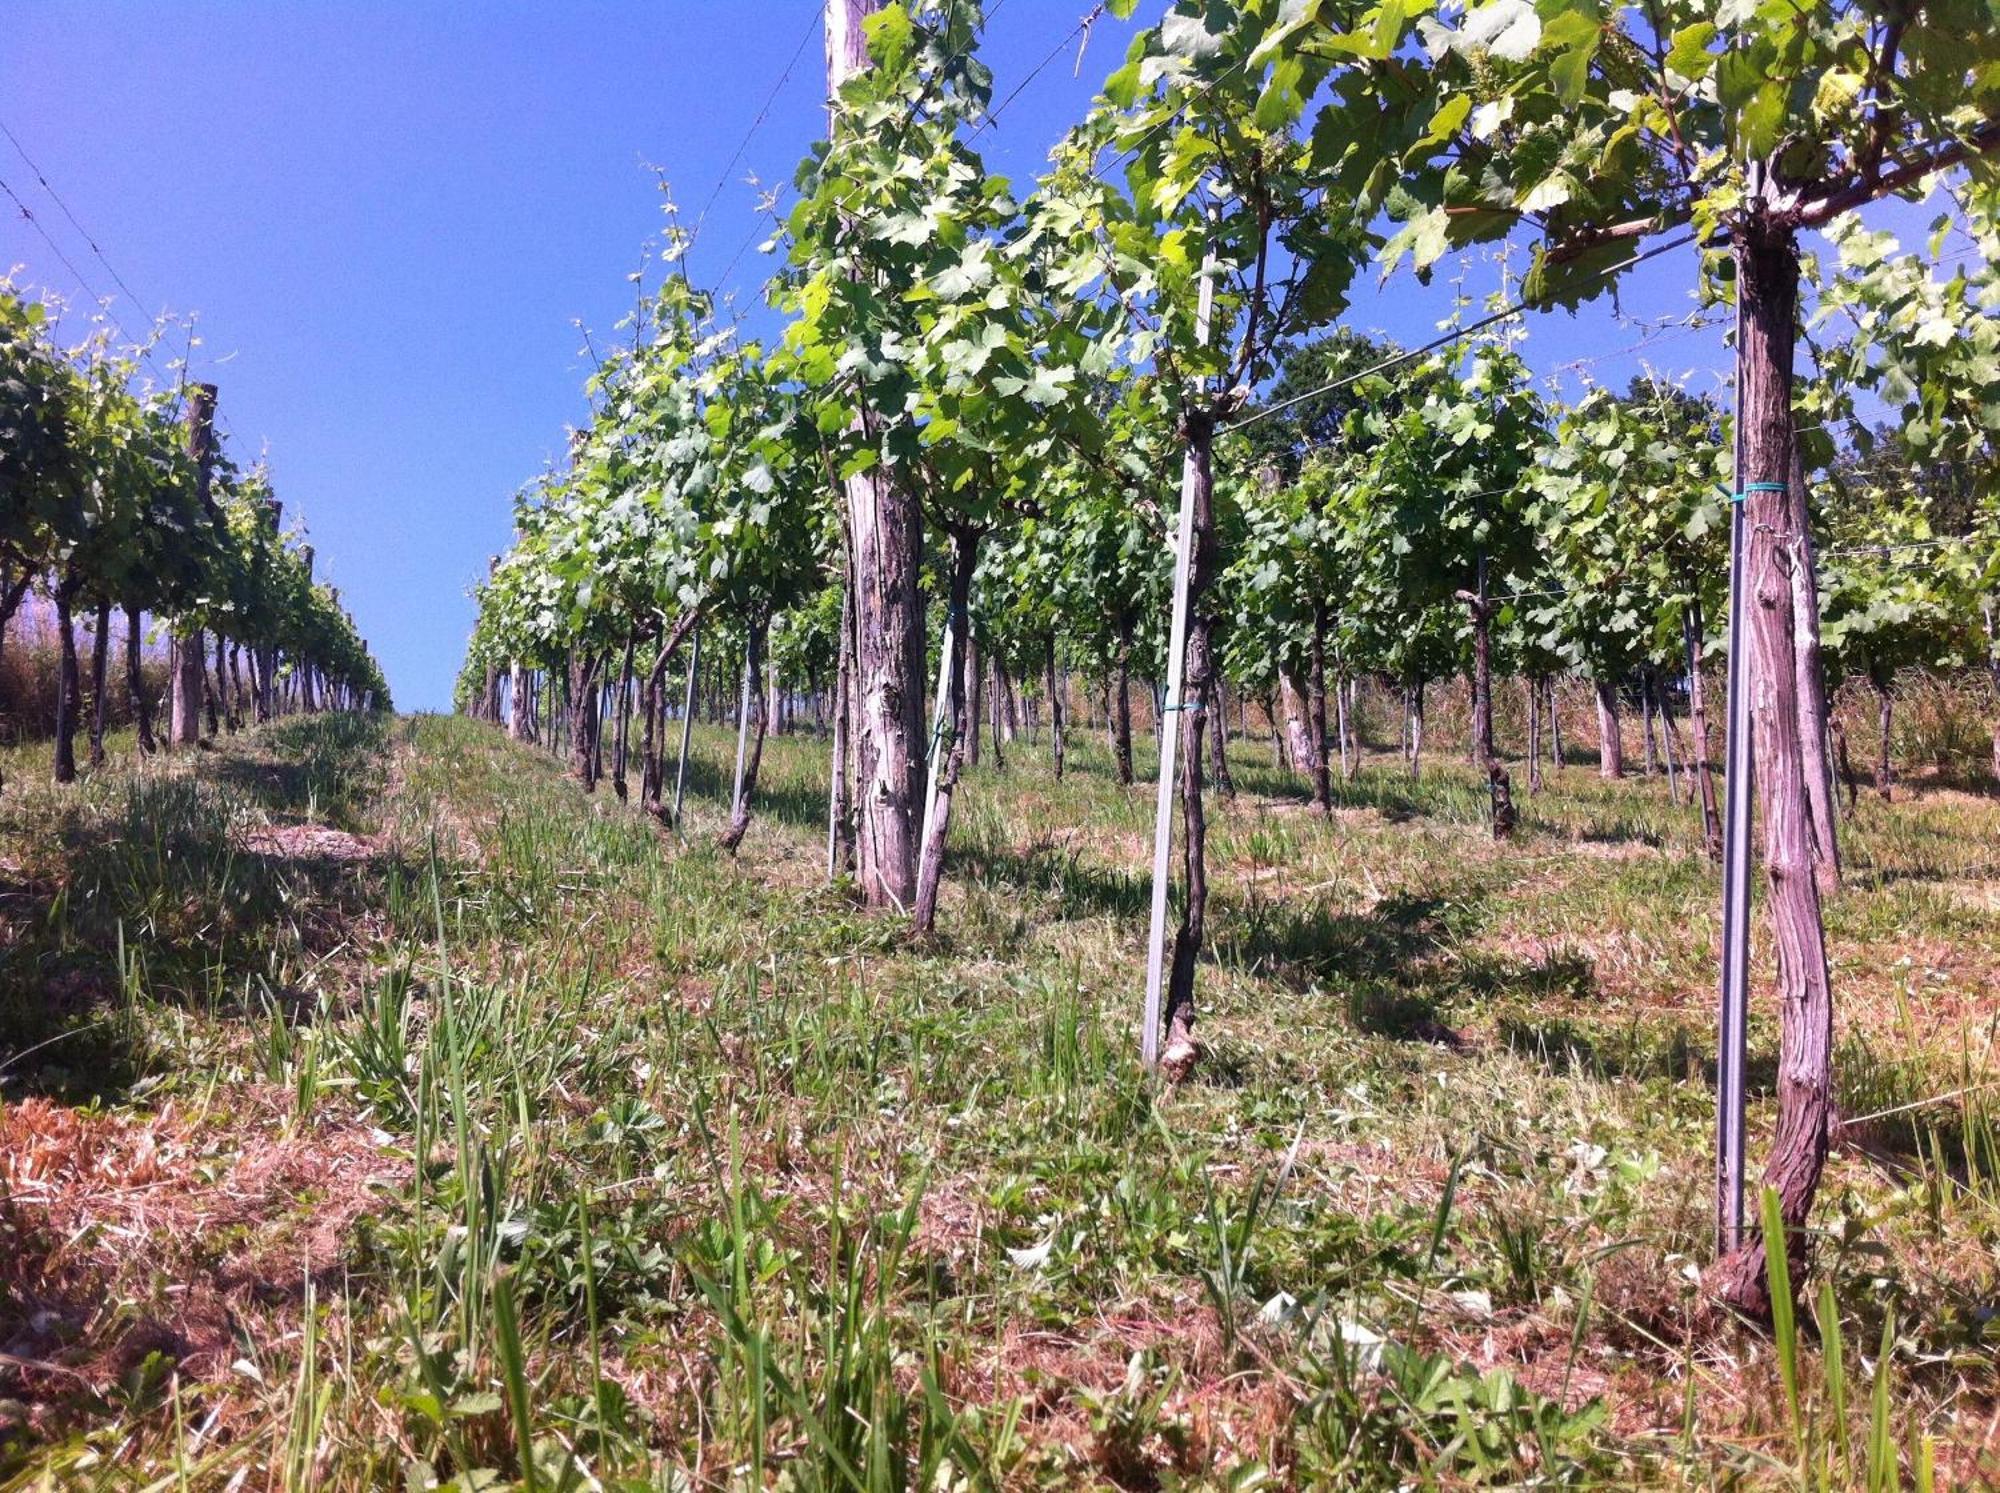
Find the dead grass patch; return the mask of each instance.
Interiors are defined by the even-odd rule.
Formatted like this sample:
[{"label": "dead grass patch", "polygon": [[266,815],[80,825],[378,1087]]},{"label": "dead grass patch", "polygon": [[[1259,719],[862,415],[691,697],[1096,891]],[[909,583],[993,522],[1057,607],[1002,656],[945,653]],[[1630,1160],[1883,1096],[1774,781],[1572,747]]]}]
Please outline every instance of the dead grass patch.
[{"label": "dead grass patch", "polygon": [[60,1421],[81,1396],[103,1391],[154,1352],[172,1360],[188,1388],[227,1393],[233,1363],[247,1348],[296,1327],[306,1281],[336,1293],[361,1219],[380,1210],[385,1189],[401,1185],[408,1165],[364,1125],[330,1118],[288,1129],[282,1092],[263,1085],[233,1093],[230,1114],[194,1113],[173,1104],[154,1114],[80,1112],[36,1098],[0,1110],[0,1351],[0,1378],[43,1430]]},{"label": "dead grass patch", "polygon": [[335,863],[366,862],[380,854],[383,846],[377,837],[363,836],[328,827],[305,824],[278,824],[249,828],[242,832],[240,842],[245,851],[292,860],[311,860]]}]

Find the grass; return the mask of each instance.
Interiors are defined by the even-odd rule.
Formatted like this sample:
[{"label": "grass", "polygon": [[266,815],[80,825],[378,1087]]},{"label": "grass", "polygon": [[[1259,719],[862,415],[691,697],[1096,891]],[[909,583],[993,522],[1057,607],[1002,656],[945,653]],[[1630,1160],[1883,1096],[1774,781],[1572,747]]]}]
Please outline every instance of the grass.
[{"label": "grass", "polygon": [[[703,728],[685,842],[472,721],[289,721],[173,763],[114,768],[60,792],[11,759],[0,814],[0,1354],[0,1487],[929,1488],[1575,1485],[1956,1486],[1997,1475],[2000,1105],[1989,995],[2000,981],[2000,799],[1916,782],[1849,824],[1850,885],[1831,905],[1843,1112],[1857,1121],[1829,1170],[1799,1312],[1772,1337],[1705,1318],[1716,889],[1692,816],[1656,779],[1609,784],[1574,766],[1529,800],[1514,844],[1487,841],[1478,784],[1442,740],[1420,783],[1378,752],[1322,823],[1257,740],[1232,745],[1239,796],[1211,822],[1214,946],[1201,971],[1203,1061],[1188,1085],[1154,1094],[1135,1067],[1151,789],[1118,789],[1101,740],[1079,731],[1062,783],[1025,739],[963,789],[940,937],[918,945],[823,881],[823,742],[773,739],[758,820],[740,858],[716,852],[732,736]],[[1762,1003],[1753,1027],[1753,1139],[1769,1133],[1775,1021]]]}]

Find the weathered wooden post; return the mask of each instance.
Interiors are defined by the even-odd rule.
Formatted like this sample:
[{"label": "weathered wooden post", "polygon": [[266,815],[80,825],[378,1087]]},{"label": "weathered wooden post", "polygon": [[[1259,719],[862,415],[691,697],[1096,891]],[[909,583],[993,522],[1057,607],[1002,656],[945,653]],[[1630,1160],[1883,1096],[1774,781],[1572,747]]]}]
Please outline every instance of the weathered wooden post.
[{"label": "weathered wooden post", "polygon": [[[859,883],[867,904],[908,910],[914,899],[917,875],[918,796],[923,788],[917,746],[921,736],[925,640],[920,576],[923,548],[922,510],[914,492],[877,467],[843,479],[847,524],[852,553],[856,636],[856,757],[859,822]],[[830,98],[848,78],[870,66],[862,20],[880,7],[879,0],[826,0],[827,75]]]}]

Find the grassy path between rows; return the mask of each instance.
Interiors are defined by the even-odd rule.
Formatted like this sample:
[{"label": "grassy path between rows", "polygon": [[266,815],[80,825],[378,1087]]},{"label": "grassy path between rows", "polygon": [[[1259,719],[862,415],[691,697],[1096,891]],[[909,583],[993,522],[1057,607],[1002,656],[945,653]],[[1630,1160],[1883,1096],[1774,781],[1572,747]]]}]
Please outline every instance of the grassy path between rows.
[{"label": "grassy path between rows", "polygon": [[[1153,1095],[1135,1064],[1151,788],[1119,789],[1100,743],[1079,733],[1063,783],[1026,739],[967,779],[938,939],[919,947],[823,882],[824,743],[773,739],[756,824],[738,858],[715,851],[731,738],[700,730],[686,841],[470,720],[290,720],[167,764],[113,767],[63,791],[12,759],[0,808],[0,1487],[209,1488],[1189,1488],[1692,1484],[1957,1486],[2000,1475],[2000,1069],[1993,1046],[2000,973],[2000,800],[1923,784],[1850,823],[1851,884],[1831,905],[1845,1134],[1822,1199],[1816,1273],[1789,1343],[1705,1320],[1716,883],[1663,781],[1604,782],[1574,766],[1531,801],[1515,844],[1489,843],[1472,774],[1447,760],[1415,782],[1377,753],[1322,823],[1257,741],[1232,746],[1239,793],[1211,827],[1217,942],[1201,973],[1203,1060],[1189,1084]],[[1769,1127],[1774,1021],[1761,1005],[1753,1032],[1753,1141]]]}]

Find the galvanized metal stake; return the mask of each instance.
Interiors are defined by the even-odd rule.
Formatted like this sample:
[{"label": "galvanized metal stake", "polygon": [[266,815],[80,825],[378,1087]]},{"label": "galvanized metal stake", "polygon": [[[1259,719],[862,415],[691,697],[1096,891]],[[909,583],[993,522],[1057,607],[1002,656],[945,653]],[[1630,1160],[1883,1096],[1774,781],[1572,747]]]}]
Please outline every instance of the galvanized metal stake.
[{"label": "galvanized metal stake", "polygon": [[[1192,450],[1185,456],[1177,527],[1166,689],[1162,717],[1146,985],[1142,1020],[1141,1053],[1143,1066],[1149,1073],[1157,1070],[1159,1055],[1173,804],[1180,732],[1178,722],[1165,719],[1182,711],[1192,527],[1198,473]],[[1212,243],[1205,257],[1198,301],[1195,333],[1198,347],[1207,345],[1214,292],[1215,255]]]},{"label": "galvanized metal stake", "polygon": [[1741,299],[1737,311],[1737,406],[1733,474],[1727,676],[1722,945],[1718,1037],[1716,1151],[1716,1241],[1718,1258],[1735,1250],[1744,1237],[1745,1082],[1749,972],[1753,747],[1747,631],[1744,622],[1748,538],[1743,490],[1742,365]]}]

